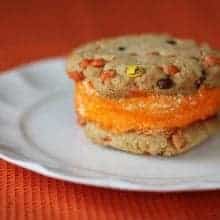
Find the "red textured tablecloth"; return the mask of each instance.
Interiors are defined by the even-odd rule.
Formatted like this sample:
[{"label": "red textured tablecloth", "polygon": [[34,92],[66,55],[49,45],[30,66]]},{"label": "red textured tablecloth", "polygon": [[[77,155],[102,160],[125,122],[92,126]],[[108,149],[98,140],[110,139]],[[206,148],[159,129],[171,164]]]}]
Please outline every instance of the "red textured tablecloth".
[{"label": "red textured tablecloth", "polygon": [[[88,0],[66,1],[56,0],[52,1],[42,0],[35,1],[31,0],[0,0],[0,71],[5,69],[40,58],[66,54],[71,48],[84,42],[102,37],[137,32],[169,32],[181,37],[195,38],[200,41],[208,41],[214,46],[220,47],[220,2],[216,0],[207,1],[201,0],[164,1],[160,0],[137,1],[96,1]],[[78,219],[83,220],[87,219],[110,220],[133,219],[138,220],[142,219],[179,220],[191,219],[206,220],[220,220],[220,191],[181,193],[165,193],[167,194],[125,192],[78,185],[52,179],[31,172],[0,160],[0,219],[53,219]]]}]

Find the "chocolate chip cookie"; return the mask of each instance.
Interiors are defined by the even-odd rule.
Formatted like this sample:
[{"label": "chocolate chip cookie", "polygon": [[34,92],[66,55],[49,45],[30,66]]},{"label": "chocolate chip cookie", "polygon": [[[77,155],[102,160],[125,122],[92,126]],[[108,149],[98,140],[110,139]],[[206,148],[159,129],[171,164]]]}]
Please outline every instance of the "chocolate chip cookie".
[{"label": "chocolate chip cookie", "polygon": [[220,121],[217,115],[220,110],[220,52],[204,44],[200,45],[192,40],[185,40],[165,35],[152,35],[148,34],[118,37],[96,41],[75,49],[69,57],[67,64],[67,75],[75,81],[74,102],[79,124],[84,127],[86,134],[93,142],[103,145],[134,153],[170,156],[182,153],[199,144],[220,130]]},{"label": "chocolate chip cookie", "polygon": [[116,98],[132,96],[141,93],[152,93],[172,95],[182,94],[187,95],[197,92],[200,87],[216,87],[220,86],[220,52],[211,48],[205,44],[201,45],[191,40],[185,40],[176,38],[166,35],[136,35],[132,36],[127,36],[97,41],[75,49],[69,57],[67,66],[67,70],[70,75],[77,80],[83,79],[89,81],[100,95],[111,98]]}]

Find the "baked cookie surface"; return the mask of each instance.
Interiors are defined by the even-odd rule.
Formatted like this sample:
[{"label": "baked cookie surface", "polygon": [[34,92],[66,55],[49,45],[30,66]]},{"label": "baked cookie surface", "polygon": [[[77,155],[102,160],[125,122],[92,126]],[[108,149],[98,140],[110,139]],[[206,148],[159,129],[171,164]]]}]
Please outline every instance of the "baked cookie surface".
[{"label": "baked cookie surface", "polygon": [[79,122],[83,126],[88,137],[96,143],[138,154],[146,154],[168,156],[176,155],[184,152],[207,139],[220,129],[220,119],[212,116],[218,115],[220,108],[220,52],[204,44],[199,44],[191,40],[184,40],[165,35],[156,35],[150,34],[118,37],[110,39],[105,39],[90,43],[75,49],[69,57],[67,64],[67,72],[70,78],[76,82],[74,97],[75,107]]},{"label": "baked cookie surface", "polygon": [[204,121],[198,122],[186,127],[181,129],[161,130],[156,131],[152,130],[145,131],[144,133],[136,132],[130,132],[118,134],[114,134],[99,127],[93,123],[87,123],[84,127],[85,132],[88,137],[95,143],[125,151],[137,154],[145,154],[167,156],[173,156],[187,151],[197,145],[201,143],[209,137],[219,131],[220,131],[220,122],[219,118],[215,117]]},{"label": "baked cookie surface", "polygon": [[67,70],[70,75],[77,80],[89,80],[100,95],[111,98],[117,98],[131,96],[138,94],[148,93],[176,95],[179,94],[187,95],[195,93],[199,88],[204,87],[212,88],[220,86],[220,52],[211,48],[206,45],[200,45],[191,40],[185,40],[179,39],[166,35],[134,35],[101,40],[86,45],[75,49],[69,57],[67,65]]}]

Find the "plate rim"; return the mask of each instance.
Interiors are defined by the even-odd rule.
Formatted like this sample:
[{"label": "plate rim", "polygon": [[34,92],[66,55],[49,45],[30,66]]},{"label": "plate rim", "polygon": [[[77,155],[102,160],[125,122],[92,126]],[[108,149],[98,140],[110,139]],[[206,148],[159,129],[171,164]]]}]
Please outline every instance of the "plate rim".
[{"label": "plate rim", "polygon": [[[152,187],[152,185],[146,184],[144,187],[143,184],[137,183],[137,184],[123,180],[112,179],[110,184],[106,182],[103,178],[98,179],[96,176],[93,180],[91,177],[86,178],[86,177],[69,176],[52,170],[56,170],[58,169],[52,169],[38,162],[34,162],[26,158],[23,160],[15,158],[11,156],[8,156],[0,150],[0,158],[8,162],[28,170],[46,177],[53,178],[58,180],[65,181],[72,183],[79,184],[87,186],[100,187],[107,189],[121,190],[126,191],[149,192],[163,193],[170,192],[184,192],[201,191],[216,190],[220,189],[220,180],[212,181],[213,180],[207,181],[203,180],[203,182],[200,180],[195,183],[195,179],[193,182],[187,181],[182,185],[176,184],[178,183],[172,184],[169,188],[169,183],[166,187],[162,184]],[[204,184],[208,184],[205,187]],[[161,189],[161,185],[163,185]]]},{"label": "plate rim", "polygon": [[[10,163],[14,164],[18,166],[42,175],[48,177],[79,184],[100,187],[127,191],[156,192],[175,192],[192,191],[211,190],[215,190],[220,189],[220,176],[216,177],[218,179],[206,180],[211,177],[208,176],[204,179],[196,176],[197,180],[184,180],[185,184],[179,184],[177,183],[161,187],[161,185],[156,185],[152,187],[152,184],[145,184],[145,185],[138,183],[130,182],[127,180],[121,179],[115,176],[109,176],[111,181],[107,181],[104,179],[105,175],[101,178],[97,178],[87,177],[74,175],[72,176],[66,175],[61,172],[63,171],[56,168],[51,168],[43,164],[38,161],[34,161],[18,153],[10,152],[12,155],[8,155],[4,150],[5,149],[0,148],[0,158]],[[0,77],[4,76],[8,74],[18,74],[13,72],[19,72],[23,70],[21,69],[29,68],[34,65],[40,65],[56,61],[63,62],[65,61],[64,57],[59,56],[45,59],[41,59],[33,62],[30,62],[26,64],[22,64],[16,67],[1,72]],[[17,148],[14,145],[13,148]],[[98,173],[100,171],[94,171]],[[150,177],[147,178],[150,179]]]}]

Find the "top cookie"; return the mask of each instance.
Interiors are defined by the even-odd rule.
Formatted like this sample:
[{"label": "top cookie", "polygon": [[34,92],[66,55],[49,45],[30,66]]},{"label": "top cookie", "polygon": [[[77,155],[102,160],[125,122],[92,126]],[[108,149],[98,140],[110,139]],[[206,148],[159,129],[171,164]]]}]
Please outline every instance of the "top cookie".
[{"label": "top cookie", "polygon": [[220,86],[220,51],[212,49],[207,45],[200,45],[191,40],[185,40],[179,39],[166,35],[132,35],[97,41],[75,49],[69,57],[67,65],[67,70],[70,76],[76,80],[84,80],[89,81],[100,95],[112,98],[117,98],[142,94],[151,92],[152,93],[172,95],[182,94],[185,95],[192,94],[202,87],[216,87]]}]

